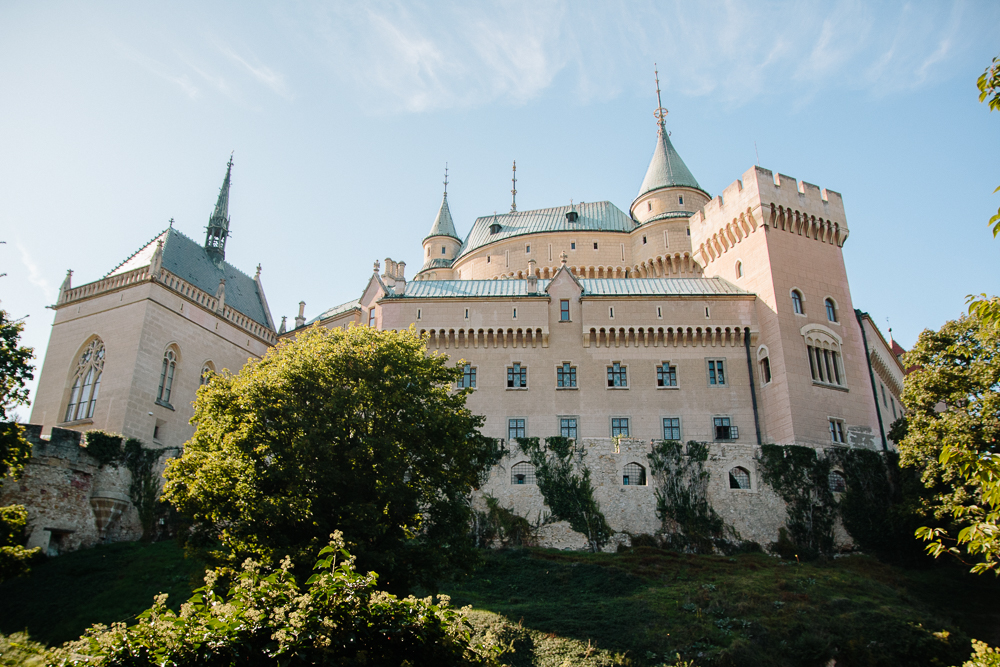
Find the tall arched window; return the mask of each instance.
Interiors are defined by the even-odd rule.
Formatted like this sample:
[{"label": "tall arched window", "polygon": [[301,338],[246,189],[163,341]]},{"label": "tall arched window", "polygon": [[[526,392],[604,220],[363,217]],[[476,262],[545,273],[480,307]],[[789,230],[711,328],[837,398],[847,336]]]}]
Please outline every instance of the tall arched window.
[{"label": "tall arched window", "polygon": [[164,355],[161,368],[161,374],[156,402],[159,404],[172,408],[170,401],[171,391],[176,369],[177,355],[173,348],[168,348]]},{"label": "tall arched window", "polygon": [[791,290],[791,296],[793,305],[793,309],[796,314],[804,314],[804,311],[802,295],[798,290]]},{"label": "tall arched window", "polygon": [[828,298],[825,301],[826,312],[829,322],[838,322],[837,318],[836,307],[832,299]]},{"label": "tall arched window", "polygon": [[206,361],[203,365],[200,377],[200,386],[207,385],[210,380],[212,375],[216,373],[214,363],[211,361]]},{"label": "tall arched window", "polygon": [[69,401],[65,415],[66,422],[92,418],[98,397],[103,370],[105,354],[104,342],[95,337],[86,347],[79,358],[74,374],[74,378]]}]

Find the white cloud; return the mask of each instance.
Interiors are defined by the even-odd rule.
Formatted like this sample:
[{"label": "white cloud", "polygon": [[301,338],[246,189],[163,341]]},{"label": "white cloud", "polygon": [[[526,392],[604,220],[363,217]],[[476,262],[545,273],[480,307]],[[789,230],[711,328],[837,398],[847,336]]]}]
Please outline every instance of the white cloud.
[{"label": "white cloud", "polygon": [[176,74],[162,63],[143,54],[119,42],[115,44],[116,50],[127,59],[135,63],[147,71],[179,87],[186,96],[192,99],[198,98],[199,90],[186,74]]},{"label": "white cloud", "polygon": [[45,299],[50,303],[54,303],[57,295],[55,290],[47,280],[39,267],[25,246],[17,241],[16,246],[20,254],[22,263],[28,271],[28,279],[30,283],[40,289]]},{"label": "white cloud", "polygon": [[253,65],[229,47],[223,44],[217,44],[217,48],[227,57],[232,61],[242,66],[255,79],[264,85],[276,94],[286,99],[292,99],[285,83],[283,75],[268,66],[259,64]]}]

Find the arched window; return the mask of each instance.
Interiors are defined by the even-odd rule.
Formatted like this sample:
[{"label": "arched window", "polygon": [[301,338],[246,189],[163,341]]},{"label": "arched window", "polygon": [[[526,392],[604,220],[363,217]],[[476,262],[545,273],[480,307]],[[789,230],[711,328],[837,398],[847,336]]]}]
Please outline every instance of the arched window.
[{"label": "arched window", "polygon": [[836,322],[839,320],[837,318],[836,307],[832,299],[828,298],[825,301],[825,305],[828,321],[832,322]]},{"label": "arched window", "polygon": [[105,348],[103,342],[98,338],[94,338],[85,348],[78,361],[73,378],[73,383],[65,416],[66,422],[93,418],[96,402],[98,398],[105,357]]},{"label": "arched window", "polygon": [[532,464],[522,461],[511,467],[511,485],[536,484],[535,472],[535,468]]},{"label": "arched window", "polygon": [[738,466],[730,470],[729,475],[729,484],[731,489],[738,489],[751,490],[751,480],[749,471],[747,469]]},{"label": "arched window", "polygon": [[737,261],[736,264],[736,277],[738,278],[742,278],[743,276],[743,266],[741,261]]},{"label": "arched window", "polygon": [[846,479],[841,471],[831,470],[828,476],[828,481],[830,490],[835,493],[841,493],[846,491]]},{"label": "arched window", "polygon": [[762,345],[758,349],[757,356],[760,369],[761,384],[766,385],[771,382],[772,377],[771,372],[771,368],[769,360],[769,353],[767,347]]},{"label": "arched window", "polygon": [[171,391],[176,369],[177,355],[173,348],[168,348],[164,355],[161,368],[161,374],[157,396],[156,403],[172,408],[170,401]]},{"label": "arched window", "polygon": [[841,355],[841,338],[830,329],[822,325],[814,324],[808,324],[802,328],[801,332],[805,339],[811,376],[814,383],[842,387],[847,386]]},{"label": "arched window", "polygon": [[208,384],[212,375],[216,372],[214,364],[212,361],[206,361],[201,371],[200,380],[200,387]]},{"label": "arched window", "polygon": [[625,465],[623,475],[622,485],[647,485],[646,470],[642,465],[633,462]]},{"label": "arched window", "polygon": [[796,314],[804,314],[804,311],[802,295],[798,290],[791,290],[791,296],[793,305],[793,309]]}]

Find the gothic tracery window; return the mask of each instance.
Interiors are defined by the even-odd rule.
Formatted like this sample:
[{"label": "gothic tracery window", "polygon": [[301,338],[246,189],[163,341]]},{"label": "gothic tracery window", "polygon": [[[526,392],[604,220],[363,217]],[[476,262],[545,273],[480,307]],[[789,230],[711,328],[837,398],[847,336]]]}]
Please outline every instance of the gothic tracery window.
[{"label": "gothic tracery window", "polygon": [[177,356],[175,352],[172,348],[168,348],[164,355],[161,369],[161,373],[156,402],[170,407],[170,399],[174,377],[176,369]]},{"label": "gothic tracery window", "polygon": [[72,421],[92,418],[98,397],[105,358],[105,346],[99,338],[94,338],[80,356],[74,375],[74,379],[64,421]]}]

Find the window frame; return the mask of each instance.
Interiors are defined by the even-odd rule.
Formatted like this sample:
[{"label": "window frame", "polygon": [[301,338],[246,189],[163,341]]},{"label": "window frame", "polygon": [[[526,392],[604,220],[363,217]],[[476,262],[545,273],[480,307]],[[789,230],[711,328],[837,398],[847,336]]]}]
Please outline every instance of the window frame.
[{"label": "window frame", "polygon": [[[711,418],[713,422],[712,427],[713,441],[718,442],[731,442],[739,439],[739,430],[737,426],[733,425],[733,418],[729,415],[715,415]],[[720,432],[719,428],[727,428],[729,437],[719,437]]]},{"label": "window frame", "polygon": [[[735,464],[726,472],[729,479],[728,489],[731,491],[750,492],[756,491],[752,472],[750,468],[740,464]],[[739,483],[737,479],[732,473],[737,470],[746,473],[748,487],[739,486]],[[733,486],[733,481],[737,481],[737,486]]]},{"label": "window frame", "polygon": [[[655,379],[657,389],[677,390],[679,387],[677,376],[677,365],[671,364],[669,360],[665,360],[655,366]],[[672,384],[660,383],[664,381],[664,375],[668,376],[668,379],[672,379]],[[664,374],[664,369],[668,370]]]},{"label": "window frame", "polygon": [[[511,466],[511,479],[510,483],[512,486],[533,485],[537,485],[536,469],[535,466],[528,461],[523,460],[516,463]],[[522,465],[526,466],[530,469],[523,475],[525,481],[515,482],[515,478],[519,475],[515,470],[516,468]],[[529,479],[529,472],[530,474],[530,482]]]},{"label": "window frame", "polygon": [[571,313],[570,308],[570,299],[560,299],[560,317],[559,322],[569,322],[571,321],[570,317]]},{"label": "window frame", "polygon": [[[669,416],[661,416],[661,433],[664,441],[672,441],[683,442],[683,422],[680,416]],[[677,438],[667,438],[667,426],[665,422],[668,420],[676,420],[676,426]],[[675,428],[672,424],[669,428]]]},{"label": "window frame", "polygon": [[103,340],[97,336],[92,336],[78,351],[75,357],[76,363],[71,378],[71,384],[63,423],[71,423],[92,420],[95,412],[105,365],[107,349]]},{"label": "window frame", "polygon": [[728,387],[728,368],[727,358],[712,357],[705,359],[706,376],[709,387]]},{"label": "window frame", "polygon": [[801,290],[797,288],[792,288],[789,292],[793,308],[793,314],[801,316],[806,316],[806,313],[804,305],[804,296]]},{"label": "window frame", "polygon": [[607,374],[606,379],[607,385],[607,389],[612,390],[629,389],[627,373],[628,365],[619,361],[612,361],[607,368]]},{"label": "window frame", "polygon": [[[557,419],[559,426],[559,430],[560,436],[576,440],[578,439],[579,427],[579,416],[575,415],[558,415]],[[573,435],[565,435],[568,430],[572,430]],[[565,421],[573,421],[572,425],[562,423]]]},{"label": "window frame", "polygon": [[824,300],[824,305],[828,323],[840,324],[839,317],[839,309],[835,300],[831,297],[827,296]]},{"label": "window frame", "polygon": [[[557,390],[578,389],[578,381],[577,367],[571,364],[573,362],[564,361],[556,367],[556,386]],[[565,375],[569,375],[568,380],[571,384],[559,384],[566,381]]]},{"label": "window frame", "polygon": [[466,363],[461,367],[463,374],[461,378],[456,382],[456,387],[459,389],[466,389],[466,388],[474,390],[477,388],[477,371],[478,367],[473,365],[470,363]]},{"label": "window frame", "polygon": [[[509,416],[507,419],[508,423],[507,430],[507,438],[509,443],[514,442],[519,438],[526,438],[528,431],[527,425],[528,421],[527,417],[519,416]],[[512,429],[515,434],[518,429],[520,429],[521,435],[512,434]]]},{"label": "window frame", "polygon": [[180,359],[179,351],[174,343],[166,347],[163,354],[163,362],[161,366],[161,372],[156,395],[155,404],[169,409],[174,411],[174,408],[170,402],[170,398],[173,392],[173,386],[177,373],[177,369]]},{"label": "window frame", "polygon": [[[510,391],[523,390],[528,390],[528,383],[527,366],[519,362],[511,362],[511,366],[507,366],[507,380],[506,389]],[[520,386],[515,386],[518,378],[520,379]]]},{"label": "window frame", "polygon": [[[631,438],[631,430],[630,417],[626,416],[610,416],[609,421],[610,432],[612,438],[620,437]],[[624,429],[624,433],[621,433],[622,429]]]},{"label": "window frame", "polygon": [[839,445],[847,445],[847,431],[845,422],[843,419],[835,417],[828,417],[829,427],[829,431],[831,435],[831,443]]},{"label": "window frame", "polygon": [[[624,465],[621,471],[621,486],[648,486],[648,476],[646,467],[636,461],[630,461]],[[630,466],[638,467],[639,471],[639,480],[634,483],[631,481]]]}]

